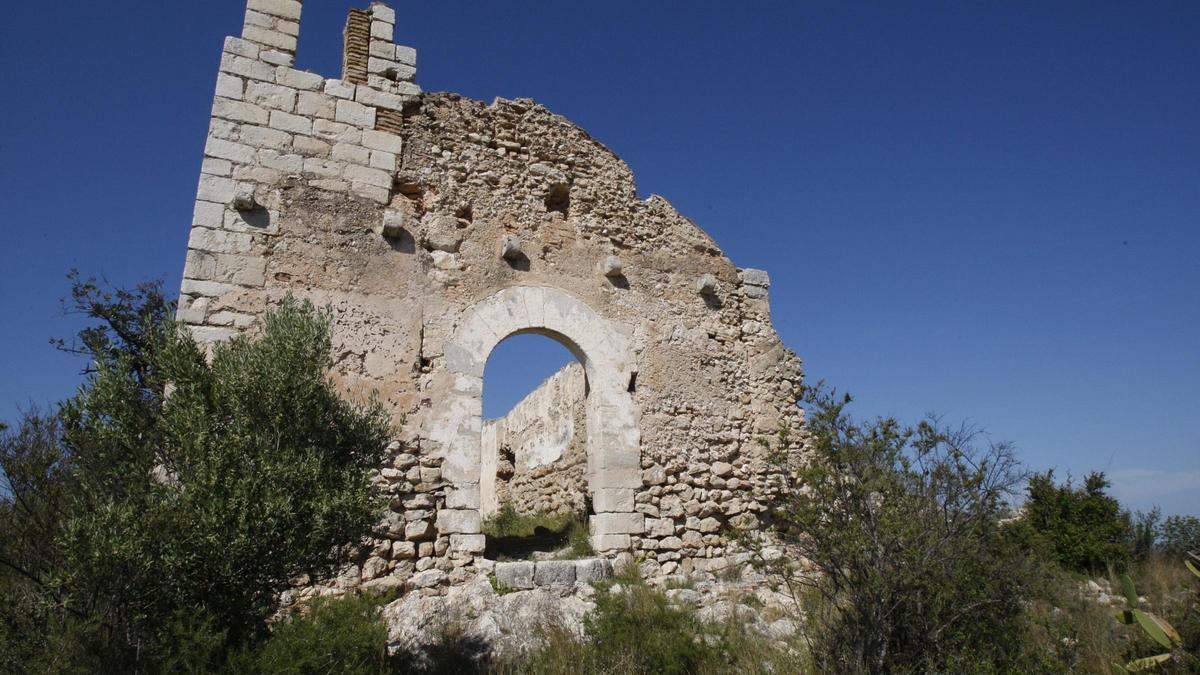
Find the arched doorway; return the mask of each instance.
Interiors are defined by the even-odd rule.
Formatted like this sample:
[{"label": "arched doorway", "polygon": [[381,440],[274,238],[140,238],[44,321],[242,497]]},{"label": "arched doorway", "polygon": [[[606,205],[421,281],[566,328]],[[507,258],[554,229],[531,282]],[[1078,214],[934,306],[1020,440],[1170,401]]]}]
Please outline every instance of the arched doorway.
[{"label": "arched doorway", "polygon": [[597,314],[585,303],[562,290],[546,287],[513,287],[498,292],[470,307],[443,351],[446,369],[453,382],[448,394],[435,402],[428,438],[442,445],[444,454],[442,475],[449,483],[445,506],[438,513],[438,529],[450,535],[451,549],[480,550],[482,394],[484,367],[491,352],[504,338],[521,333],[536,333],[552,337],[570,349],[583,366],[589,387],[586,403],[588,490],[594,514],[591,519],[592,545],[598,551],[628,550],[631,535],[644,532],[644,517],[633,508],[636,491],[641,486],[640,441],[632,399],[627,388],[635,370],[627,339],[607,320]]}]

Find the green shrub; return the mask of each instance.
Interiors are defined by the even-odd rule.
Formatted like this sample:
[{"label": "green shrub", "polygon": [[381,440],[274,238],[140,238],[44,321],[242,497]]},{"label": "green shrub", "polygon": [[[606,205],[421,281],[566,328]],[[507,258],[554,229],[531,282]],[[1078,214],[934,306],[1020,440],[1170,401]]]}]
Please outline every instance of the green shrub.
[{"label": "green shrub", "polygon": [[[840,397],[819,387],[805,389],[807,455],[774,452],[786,482],[773,511],[777,537],[794,556],[760,553],[760,566],[793,591],[793,596],[811,601],[807,631],[816,668],[824,672],[960,672],[1001,668],[1014,658],[1025,576],[1022,556],[1003,539],[998,523],[1008,497],[1021,478],[1009,446],[997,443],[976,448],[977,435],[967,430],[948,430],[932,420],[908,429],[892,418],[858,424],[845,413],[850,397]],[[750,532],[744,542],[757,549],[762,540]],[[781,433],[780,450],[788,450],[790,436]]]},{"label": "green shrub", "polygon": [[275,625],[266,641],[244,649],[232,659],[229,668],[230,672],[272,674],[319,675],[337,673],[352,675],[366,675],[390,672],[387,645],[388,630],[380,612],[381,600],[364,596],[351,596],[341,599],[319,598],[299,612]]},{"label": "green shrub", "polygon": [[792,645],[749,632],[735,616],[724,622],[706,623],[700,620],[695,609],[672,602],[663,591],[649,586],[639,576],[636,567],[630,566],[612,583],[600,585],[596,590],[596,608],[585,617],[581,639],[558,623],[550,622],[537,628],[542,647],[512,663],[497,665],[499,672],[542,674],[578,673],[590,675],[672,673],[771,673],[810,671],[807,663]]},{"label": "green shrub", "polygon": [[73,305],[99,323],[84,330],[70,348],[88,356],[91,371],[81,389],[51,417],[26,416],[17,429],[0,433],[0,467],[7,482],[0,500],[0,593],[18,601],[0,603],[0,644],[15,645],[15,651],[58,661],[69,657],[84,670],[142,671],[165,667],[182,648],[182,634],[198,636],[187,648],[206,653],[219,635],[227,646],[262,637],[281,593],[302,573],[316,580],[331,574],[341,560],[340,547],[363,538],[377,517],[378,499],[369,481],[369,471],[378,465],[391,431],[380,405],[356,406],[340,400],[327,374],[331,363],[329,314],[289,298],[266,316],[260,339],[238,338],[213,350],[211,359],[174,320],[174,310],[154,284],[131,291],[107,292],[88,282],[75,283]]},{"label": "green shrub", "polygon": [[1008,530],[1015,542],[1044,560],[1055,562],[1068,570],[1083,574],[1101,573],[1110,565],[1124,570],[1133,556],[1131,521],[1116,499],[1106,493],[1111,484],[1100,471],[1089,474],[1080,486],[1069,480],[1061,484],[1055,484],[1053,470],[1030,477],[1022,515]]}]

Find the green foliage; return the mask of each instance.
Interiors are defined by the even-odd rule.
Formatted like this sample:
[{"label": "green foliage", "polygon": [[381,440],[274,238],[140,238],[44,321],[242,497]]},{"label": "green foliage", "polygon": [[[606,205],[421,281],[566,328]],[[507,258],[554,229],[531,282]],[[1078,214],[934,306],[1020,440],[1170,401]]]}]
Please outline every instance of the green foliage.
[{"label": "green foliage", "polygon": [[550,674],[566,673],[623,675],[661,673],[753,673],[809,672],[808,664],[788,644],[749,633],[734,616],[725,622],[706,623],[700,620],[694,608],[675,604],[661,590],[649,586],[639,577],[636,566],[628,566],[614,582],[597,587],[595,609],[585,617],[582,640],[555,621],[542,625],[537,632],[543,646],[514,663],[496,665],[499,672]]},{"label": "green foliage", "polygon": [[[948,430],[932,420],[907,429],[892,418],[857,424],[844,411],[850,400],[817,387],[805,390],[809,455],[783,467],[789,480],[774,510],[778,534],[795,557],[761,555],[761,565],[789,585],[797,599],[808,597],[810,646],[819,671],[833,672],[963,671],[998,668],[1014,659],[1025,572],[1024,560],[1003,538],[998,523],[1007,497],[1021,478],[1008,446],[992,444],[979,451],[971,445],[978,437],[969,430]],[[818,574],[801,572],[796,560],[803,558]]]},{"label": "green foliage", "polygon": [[645,585],[636,576],[636,568],[629,566],[630,572],[620,578],[620,590],[615,592],[612,586],[601,586],[596,590],[594,611],[585,617],[584,627],[595,668],[600,672],[659,673],[693,673],[700,663],[713,657],[710,646],[699,638],[704,632],[701,623],[692,611],[676,606],[662,593]]},{"label": "green foliage", "polygon": [[1069,570],[1084,574],[1102,572],[1109,564],[1123,570],[1133,557],[1130,522],[1117,500],[1106,493],[1110,485],[1103,473],[1090,473],[1078,487],[1070,480],[1056,485],[1052,471],[1030,477],[1023,515],[1010,531],[1015,541],[1044,560],[1053,561]]},{"label": "green foliage", "polygon": [[499,559],[525,558],[536,551],[544,552],[555,551],[559,559],[577,559],[594,555],[586,515],[571,513],[553,513],[521,514],[508,502],[504,502],[496,512],[482,522],[482,532],[487,538],[487,556]]},{"label": "green foliage", "polygon": [[231,660],[228,671],[244,673],[314,675],[329,673],[360,674],[364,675],[391,672],[387,651],[387,627],[380,613],[381,600],[364,596],[351,596],[341,599],[320,598],[285,620],[274,626],[268,639],[250,649],[245,649]]},{"label": "green foliage", "polygon": [[1195,551],[1200,551],[1200,518],[1193,516],[1181,516],[1177,515],[1166,517],[1159,529],[1159,549],[1164,553],[1171,556],[1180,556]]},{"label": "green foliage", "polygon": [[[214,642],[229,645],[262,637],[280,592],[298,575],[329,576],[340,559],[339,547],[362,539],[376,518],[377,500],[367,476],[380,459],[391,431],[381,406],[351,406],[338,398],[328,378],[330,340],[328,315],[289,298],[267,315],[260,339],[239,338],[214,349],[211,360],[173,320],[173,310],[156,285],[144,285],[133,291],[107,292],[88,282],[75,283],[73,306],[100,324],[86,328],[68,348],[90,357],[86,384],[52,416],[30,415],[0,438],[0,466],[8,483],[0,508],[0,592],[16,600],[0,610],[0,643],[27,654],[94,664],[84,669],[143,670],[165,667],[184,634],[205,636],[187,647],[206,654]],[[181,617],[204,617],[200,624],[180,626]]]}]

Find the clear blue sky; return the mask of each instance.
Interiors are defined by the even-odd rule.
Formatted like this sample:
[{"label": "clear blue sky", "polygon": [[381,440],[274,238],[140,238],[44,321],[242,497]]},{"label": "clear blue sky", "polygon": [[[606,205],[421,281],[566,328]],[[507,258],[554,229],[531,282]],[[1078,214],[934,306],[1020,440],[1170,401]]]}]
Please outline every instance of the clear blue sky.
[{"label": "clear blue sky", "polygon": [[[859,412],[915,418],[931,410],[984,425],[995,437],[1015,441],[1028,464],[1076,473],[1103,468],[1115,479],[1117,493],[1136,509],[1158,503],[1171,513],[1200,511],[1200,2],[1021,2],[967,3],[459,2],[399,3],[397,40],[419,48],[418,82],[428,90],[451,90],[477,98],[529,96],[575,121],[631,163],[643,194],[660,193],[711,233],[737,265],[769,269],[775,326],[804,360],[809,379],[823,379],[857,394]],[[88,2],[6,2],[0,27],[4,88],[0,127],[0,417],[11,421],[20,405],[58,400],[77,387],[80,362],[51,350],[46,339],[72,331],[56,305],[71,266],[124,284],[159,276],[173,289],[179,278],[222,36],[239,32],[241,0]],[[298,65],[331,76],[337,74],[345,0],[307,0]],[[504,369],[504,359],[531,347],[504,345],[488,372],[506,372],[488,392],[490,413],[502,410],[550,371]]]}]

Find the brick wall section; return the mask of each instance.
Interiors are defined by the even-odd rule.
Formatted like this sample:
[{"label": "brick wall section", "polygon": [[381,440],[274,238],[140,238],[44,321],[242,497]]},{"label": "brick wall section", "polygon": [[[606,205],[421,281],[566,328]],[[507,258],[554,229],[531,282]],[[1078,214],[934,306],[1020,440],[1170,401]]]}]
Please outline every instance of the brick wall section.
[{"label": "brick wall section", "polygon": [[344,45],[343,80],[357,84],[366,84],[367,80],[370,39],[371,21],[370,14],[366,11],[352,9],[349,14],[344,34]]}]

